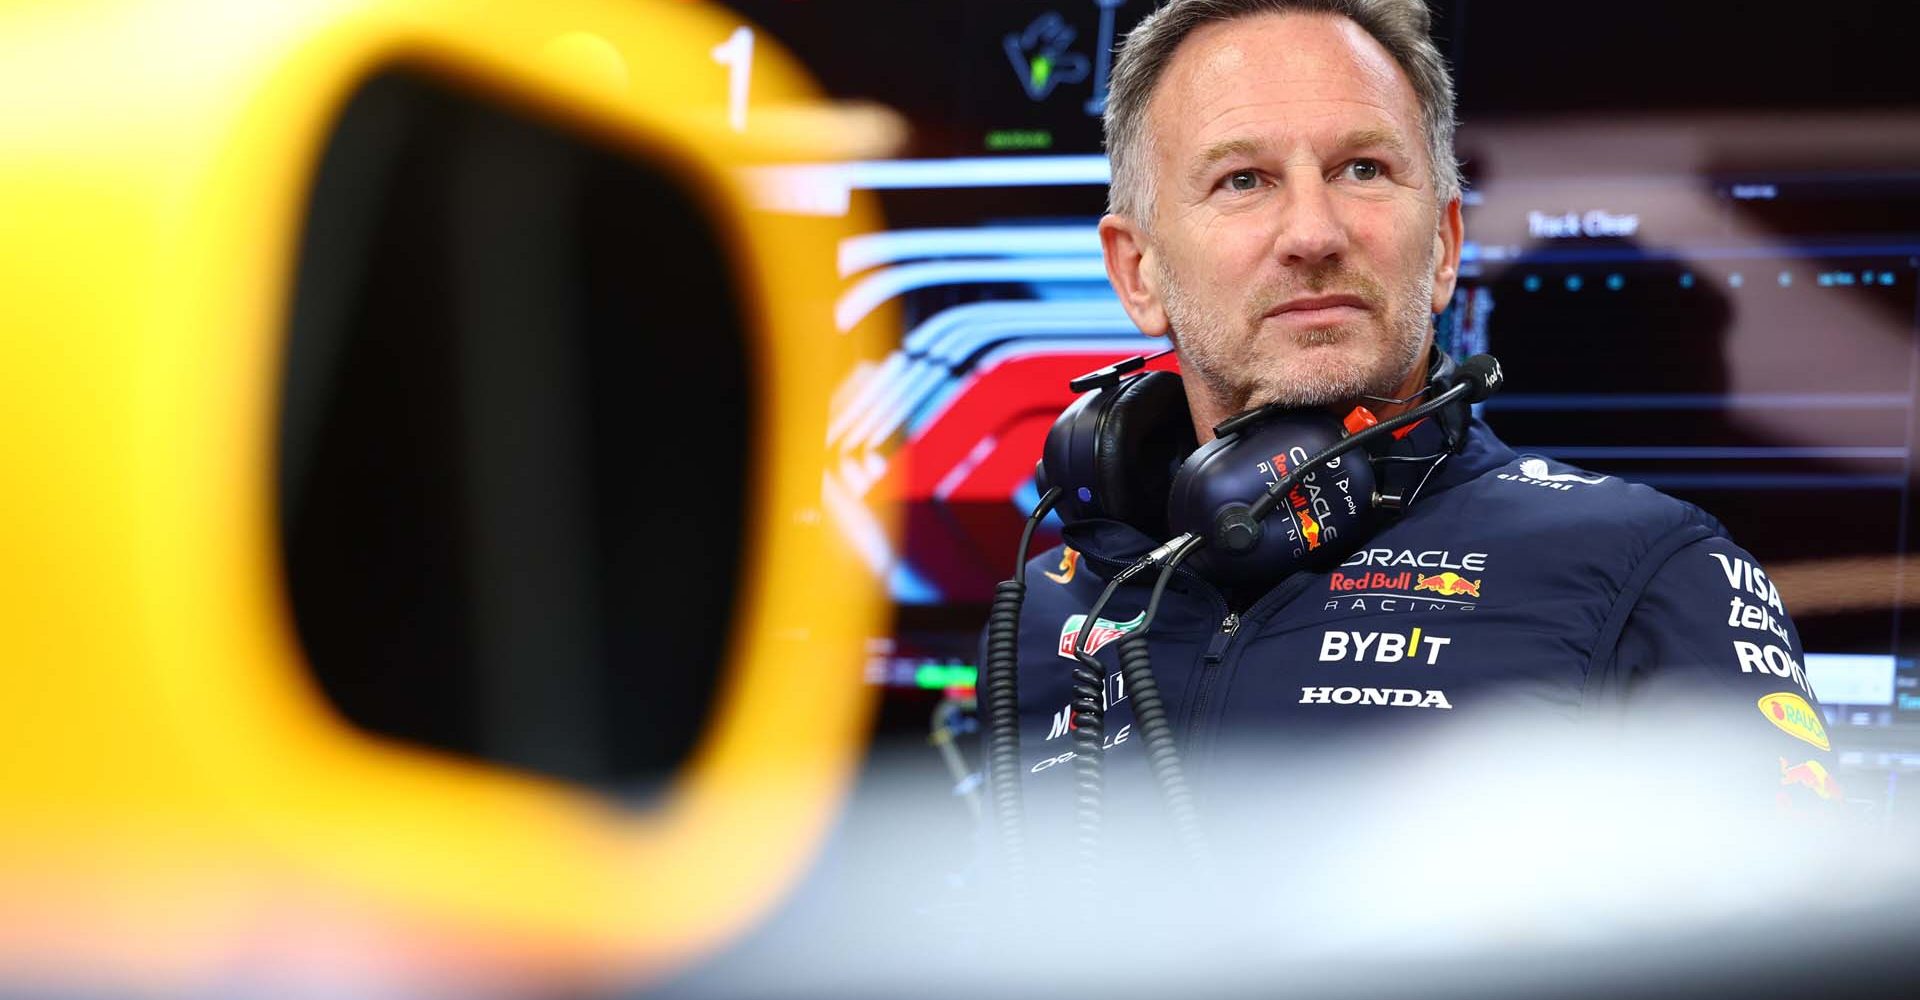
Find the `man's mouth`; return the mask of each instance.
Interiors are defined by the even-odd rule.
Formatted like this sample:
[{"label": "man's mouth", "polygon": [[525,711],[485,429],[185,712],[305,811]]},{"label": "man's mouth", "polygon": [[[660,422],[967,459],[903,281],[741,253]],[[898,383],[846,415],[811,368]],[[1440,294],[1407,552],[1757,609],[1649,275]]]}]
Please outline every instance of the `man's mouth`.
[{"label": "man's mouth", "polygon": [[1262,319],[1278,319],[1291,326],[1311,327],[1350,321],[1368,310],[1366,300],[1354,295],[1334,294],[1297,297],[1278,304],[1263,315]]}]

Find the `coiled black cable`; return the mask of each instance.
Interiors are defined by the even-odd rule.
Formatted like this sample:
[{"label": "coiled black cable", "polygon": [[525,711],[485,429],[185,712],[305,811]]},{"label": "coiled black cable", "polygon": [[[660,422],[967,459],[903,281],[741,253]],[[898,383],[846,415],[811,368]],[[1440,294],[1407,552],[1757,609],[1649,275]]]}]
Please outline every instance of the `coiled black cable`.
[{"label": "coiled black cable", "polygon": [[1199,822],[1193,794],[1187,784],[1167,713],[1151,668],[1148,634],[1164,590],[1177,566],[1203,542],[1196,538],[1176,549],[1163,568],[1154,587],[1141,627],[1119,640],[1119,664],[1133,707],[1135,728],[1141,736],[1149,766],[1160,789],[1174,832],[1194,865],[1197,874],[1206,877],[1211,874],[1210,856]]},{"label": "coiled black cable", "polygon": [[987,719],[987,776],[1007,874],[1015,888],[1024,885],[1026,854],[1020,767],[1018,695],[1018,640],[1019,616],[1026,589],[1023,577],[1034,530],[1063,495],[1063,490],[1057,486],[1046,493],[1029,518],[1021,536],[1013,577],[997,585],[988,621],[986,647],[980,690]]},{"label": "coiled black cable", "polygon": [[1102,666],[1077,643],[1072,679],[1072,713],[1074,732],[1075,841],[1080,862],[1079,874],[1088,889],[1097,877],[1102,806],[1105,673]]},{"label": "coiled black cable", "polygon": [[1089,611],[1071,645],[1075,662],[1070,710],[1074,728],[1075,843],[1082,886],[1091,890],[1098,874],[1103,803],[1104,773],[1103,766],[1105,670],[1087,649],[1088,638],[1119,586],[1148,566],[1162,553],[1158,549],[1113,576]]},{"label": "coiled black cable", "polygon": [[1205,540],[1186,533],[1135,561],[1111,579],[1089,612],[1073,642],[1074,659],[1072,715],[1075,729],[1075,837],[1081,880],[1091,886],[1099,870],[1100,836],[1103,813],[1105,670],[1087,649],[1087,639],[1120,585],[1147,568],[1172,560],[1159,577],[1140,626],[1131,634],[1143,635],[1148,629],[1174,567]]}]

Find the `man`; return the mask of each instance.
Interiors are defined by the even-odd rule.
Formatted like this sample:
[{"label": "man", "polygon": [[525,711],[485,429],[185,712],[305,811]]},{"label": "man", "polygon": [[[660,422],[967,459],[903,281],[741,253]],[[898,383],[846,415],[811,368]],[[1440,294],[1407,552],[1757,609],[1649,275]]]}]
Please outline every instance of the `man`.
[{"label": "man", "polygon": [[[1168,591],[1149,632],[1154,671],[1190,774],[1215,768],[1227,738],[1252,736],[1310,743],[1426,723],[1457,730],[1498,710],[1533,724],[1662,719],[1671,740],[1731,732],[1740,743],[1734,757],[1701,762],[1733,771],[1765,800],[1834,799],[1831,754],[1794,627],[1767,576],[1707,513],[1645,487],[1514,452],[1474,420],[1459,451],[1440,460],[1443,432],[1430,419],[1385,448],[1383,492],[1414,497],[1339,565],[1296,573],[1261,593],[1231,593],[1183,575]],[[1426,385],[1433,317],[1453,296],[1463,234],[1450,79],[1421,0],[1171,0],[1128,35],[1114,67],[1105,120],[1113,176],[1109,213],[1098,226],[1111,282],[1131,317],[1146,334],[1169,337],[1178,354],[1194,429],[1203,443],[1221,419],[1266,403],[1323,408],[1342,416],[1363,400],[1383,418]],[[1108,579],[1161,542],[1124,523],[1097,520],[1069,525],[1066,545],[1031,562],[1020,636],[1021,765],[1029,804],[1070,798],[1074,757],[1070,642]],[[1152,573],[1123,585],[1089,636],[1107,675],[1106,759],[1110,776],[1142,769],[1115,641],[1140,624]]]}]

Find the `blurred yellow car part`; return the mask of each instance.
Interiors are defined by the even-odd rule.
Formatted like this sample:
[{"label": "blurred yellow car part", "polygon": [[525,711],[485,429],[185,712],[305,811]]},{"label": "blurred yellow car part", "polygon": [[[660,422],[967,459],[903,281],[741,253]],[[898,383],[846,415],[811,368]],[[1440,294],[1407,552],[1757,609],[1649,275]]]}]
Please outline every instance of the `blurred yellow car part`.
[{"label": "blurred yellow car part", "polygon": [[[874,335],[833,329],[834,247],[843,236],[875,228],[872,205],[858,199],[843,217],[760,212],[736,177],[746,166],[875,154],[892,139],[887,116],[826,109],[799,66],[722,9],[697,3],[581,0],[65,0],[0,7],[0,663],[0,990],[44,982],[162,990],[286,976],[424,984],[625,982],[675,968],[747,928],[803,870],[834,815],[864,741],[871,703],[859,680],[865,640],[883,627],[883,594],[819,514],[828,390],[855,359],[879,353]],[[650,808],[629,808],[577,784],[375,737],[345,722],[320,693],[293,624],[275,518],[276,441],[291,298],[316,169],[344,107],[367,82],[395,72],[652,166],[691,192],[732,269],[754,394],[744,523],[704,529],[742,532],[733,603],[716,703],[689,759]],[[698,395],[683,426],[656,428],[650,446],[698,444]]]}]

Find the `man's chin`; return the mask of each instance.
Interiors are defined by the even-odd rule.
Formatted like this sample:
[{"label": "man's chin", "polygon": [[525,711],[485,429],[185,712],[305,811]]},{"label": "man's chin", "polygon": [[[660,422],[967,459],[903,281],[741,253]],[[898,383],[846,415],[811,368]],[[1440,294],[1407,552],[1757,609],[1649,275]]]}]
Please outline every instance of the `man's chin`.
[{"label": "man's chin", "polygon": [[1327,352],[1321,357],[1296,357],[1284,370],[1268,373],[1249,394],[1249,408],[1277,404],[1296,408],[1319,407],[1351,402],[1365,395],[1389,395],[1401,380],[1393,373],[1384,371],[1379,359],[1354,359],[1335,352]]},{"label": "man's chin", "polygon": [[1357,332],[1345,326],[1330,326],[1326,327],[1313,327],[1292,331],[1291,336],[1296,351],[1309,352],[1323,350],[1337,350],[1351,343],[1358,336]]},{"label": "man's chin", "polygon": [[1303,382],[1277,386],[1255,393],[1246,409],[1253,409],[1265,406],[1276,405],[1292,408],[1316,408],[1329,407],[1355,400],[1366,393],[1347,382]]}]

